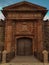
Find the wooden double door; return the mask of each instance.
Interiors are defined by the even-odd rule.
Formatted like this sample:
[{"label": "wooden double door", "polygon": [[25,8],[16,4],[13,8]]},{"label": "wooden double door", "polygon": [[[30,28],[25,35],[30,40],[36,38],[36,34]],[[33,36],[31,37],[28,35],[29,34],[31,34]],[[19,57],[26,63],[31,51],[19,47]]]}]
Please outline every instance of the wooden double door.
[{"label": "wooden double door", "polygon": [[32,55],[32,39],[28,38],[19,38],[17,41],[17,55],[23,55],[21,56],[28,55]]}]

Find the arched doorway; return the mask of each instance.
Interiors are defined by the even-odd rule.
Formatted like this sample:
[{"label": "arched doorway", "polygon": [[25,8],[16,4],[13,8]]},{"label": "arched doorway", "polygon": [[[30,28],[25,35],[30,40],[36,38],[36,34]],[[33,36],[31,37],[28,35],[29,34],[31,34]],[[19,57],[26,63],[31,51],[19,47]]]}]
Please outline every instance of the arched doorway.
[{"label": "arched doorway", "polygon": [[17,55],[25,56],[26,55],[32,55],[32,39],[24,37],[22,38],[17,39]]}]

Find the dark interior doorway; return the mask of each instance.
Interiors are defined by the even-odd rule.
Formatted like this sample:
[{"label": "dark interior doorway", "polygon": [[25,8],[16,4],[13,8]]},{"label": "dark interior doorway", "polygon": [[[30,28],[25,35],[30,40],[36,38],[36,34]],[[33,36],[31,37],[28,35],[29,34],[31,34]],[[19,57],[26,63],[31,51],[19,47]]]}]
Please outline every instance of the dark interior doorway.
[{"label": "dark interior doorway", "polygon": [[17,55],[25,56],[28,55],[32,55],[32,39],[28,38],[24,38],[26,37],[22,38],[19,38],[17,41]]}]

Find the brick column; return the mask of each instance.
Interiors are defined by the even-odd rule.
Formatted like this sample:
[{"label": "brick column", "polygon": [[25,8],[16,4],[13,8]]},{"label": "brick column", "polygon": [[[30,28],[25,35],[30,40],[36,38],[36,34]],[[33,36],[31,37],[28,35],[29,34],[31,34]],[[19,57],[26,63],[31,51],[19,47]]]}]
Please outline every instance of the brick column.
[{"label": "brick column", "polygon": [[16,27],[16,24],[13,20],[12,25],[12,50],[14,53],[15,49],[15,42],[16,44],[15,40],[15,36],[16,32],[15,34],[16,29],[15,31]]},{"label": "brick column", "polygon": [[8,52],[12,51],[11,50],[12,38],[12,29],[11,20],[6,20],[5,27],[5,48],[7,51]]},{"label": "brick column", "polygon": [[34,24],[34,49],[35,47],[34,51],[37,52],[38,48],[38,42],[37,35],[38,37],[37,32],[37,19]]},{"label": "brick column", "polygon": [[42,26],[43,26],[42,23],[43,21],[39,19],[37,24],[37,28],[38,32],[37,30],[38,34],[37,32],[38,36],[38,52],[42,51],[43,49],[43,37]]}]

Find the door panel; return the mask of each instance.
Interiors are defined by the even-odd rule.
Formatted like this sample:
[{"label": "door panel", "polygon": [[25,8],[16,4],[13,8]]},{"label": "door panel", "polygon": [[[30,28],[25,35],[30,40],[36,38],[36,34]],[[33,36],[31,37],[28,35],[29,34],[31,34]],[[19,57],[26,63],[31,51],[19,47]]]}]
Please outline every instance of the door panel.
[{"label": "door panel", "polygon": [[17,47],[18,49],[17,52],[18,50],[17,54],[20,55],[24,55],[24,42],[21,40],[18,41],[18,46]]},{"label": "door panel", "polygon": [[25,55],[31,55],[32,49],[32,45],[31,40],[27,39],[26,41],[25,39]]},{"label": "door panel", "polygon": [[21,38],[17,40],[17,54],[20,55],[31,55],[32,53],[32,40],[28,38]]},{"label": "door panel", "polygon": [[21,49],[20,54],[23,55],[24,55],[24,43],[21,43],[21,47],[20,51]]}]

